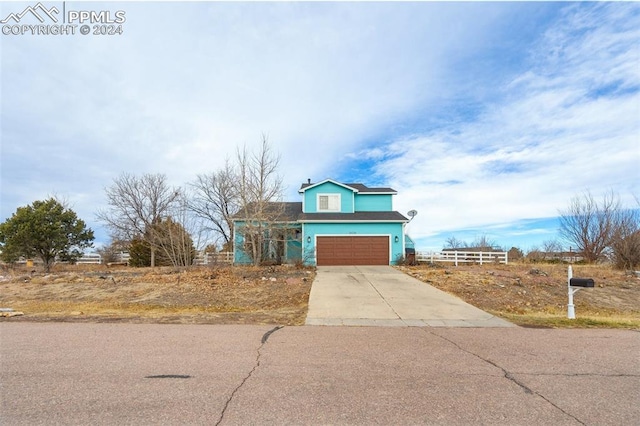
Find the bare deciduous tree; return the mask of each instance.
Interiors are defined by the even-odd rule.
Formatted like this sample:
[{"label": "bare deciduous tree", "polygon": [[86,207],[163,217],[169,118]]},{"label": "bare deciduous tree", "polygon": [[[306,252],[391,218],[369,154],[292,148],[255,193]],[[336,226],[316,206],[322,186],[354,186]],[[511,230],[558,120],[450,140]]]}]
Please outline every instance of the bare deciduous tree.
[{"label": "bare deciduous tree", "polygon": [[119,256],[122,252],[127,251],[130,242],[114,239],[107,245],[103,246],[96,249],[96,252],[101,255],[103,264],[104,263],[118,262],[120,260]]},{"label": "bare deciduous tree", "polygon": [[163,258],[174,267],[179,267],[192,266],[196,253],[192,238],[183,225],[179,221],[175,221],[170,217],[168,217],[155,224],[150,228],[153,236],[154,245],[159,251]]},{"label": "bare deciduous tree", "polygon": [[444,248],[449,250],[453,249],[464,250],[468,250],[472,249],[475,251],[490,251],[497,247],[497,243],[489,238],[486,234],[484,234],[476,237],[470,244],[462,240],[458,240],[454,235],[446,239],[445,242]]},{"label": "bare deciduous tree", "polygon": [[496,241],[489,238],[485,233],[481,235],[476,237],[472,243],[470,247],[480,249],[480,251],[490,251],[499,247]]},{"label": "bare deciduous tree", "polygon": [[[640,266],[640,210],[636,209],[622,209],[618,215],[611,245],[613,260],[616,266],[621,269],[631,269]],[[640,207],[640,200],[636,199]]]},{"label": "bare deciduous tree", "polygon": [[239,198],[237,190],[237,175],[231,163],[227,161],[223,169],[209,174],[200,174],[189,186],[192,190],[192,194],[187,198],[188,208],[204,221],[204,228],[214,232],[222,238],[224,245],[228,245],[232,238],[232,217],[239,209]]},{"label": "bare deciduous tree", "polygon": [[155,252],[157,248],[154,239],[154,234],[151,230],[153,225],[158,223],[167,216],[171,208],[181,196],[181,190],[169,186],[166,176],[162,174],[145,174],[140,177],[124,173],[115,179],[113,185],[105,189],[109,208],[98,212],[97,217],[109,227],[116,239],[125,239],[130,241],[137,236],[144,239],[152,246],[151,259],[151,266],[155,266]]},{"label": "bare deciduous tree", "polygon": [[599,203],[588,190],[580,196],[573,197],[567,209],[560,211],[560,225],[559,234],[568,242],[574,245],[588,263],[593,263],[604,259],[613,240],[621,206],[619,197],[611,191],[605,194]]},{"label": "bare deciduous tree", "polygon": [[561,253],[562,251],[562,244],[558,241],[554,239],[550,239],[552,240],[547,240],[543,241],[542,246],[543,246],[543,250],[546,254],[557,253]]},{"label": "bare deciduous tree", "polygon": [[[282,197],[282,180],[278,173],[280,157],[270,147],[267,137],[263,135],[260,149],[254,152],[248,152],[246,146],[237,151],[237,190],[239,212],[234,216],[243,220],[242,233],[244,244],[243,250],[250,256],[254,264],[257,265],[264,260],[270,248],[279,253],[279,246],[284,243],[284,237],[278,237],[282,232],[276,224],[283,214],[284,205],[280,202]],[[277,245],[269,248],[269,244]]]},{"label": "bare deciduous tree", "polygon": [[508,258],[509,262],[522,260],[524,258],[524,254],[522,250],[520,248],[516,247],[511,247],[511,248],[508,252]]},{"label": "bare deciduous tree", "polygon": [[526,256],[526,259],[532,262],[536,262],[543,261],[545,256],[545,253],[541,250],[540,250],[538,246],[534,246],[529,249]]},{"label": "bare deciduous tree", "polygon": [[468,245],[466,242],[459,240],[454,236],[453,236],[446,238],[444,248],[447,249],[460,249],[468,247]]}]

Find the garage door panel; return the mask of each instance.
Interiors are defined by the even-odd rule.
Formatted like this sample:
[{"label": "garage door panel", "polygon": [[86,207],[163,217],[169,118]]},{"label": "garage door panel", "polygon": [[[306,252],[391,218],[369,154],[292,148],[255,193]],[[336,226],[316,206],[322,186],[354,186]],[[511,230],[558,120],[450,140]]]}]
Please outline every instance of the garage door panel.
[{"label": "garage door panel", "polygon": [[317,262],[318,266],[337,265],[389,265],[389,238],[385,236],[342,236],[330,237],[318,237],[317,242]]}]

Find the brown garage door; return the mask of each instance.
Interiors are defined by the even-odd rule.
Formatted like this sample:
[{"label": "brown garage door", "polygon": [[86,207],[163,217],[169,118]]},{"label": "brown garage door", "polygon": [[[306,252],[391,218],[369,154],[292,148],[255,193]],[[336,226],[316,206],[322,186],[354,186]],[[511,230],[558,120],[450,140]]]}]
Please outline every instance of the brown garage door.
[{"label": "brown garage door", "polygon": [[385,236],[350,236],[328,237],[317,237],[317,265],[321,266],[336,265],[389,265],[389,238]]}]

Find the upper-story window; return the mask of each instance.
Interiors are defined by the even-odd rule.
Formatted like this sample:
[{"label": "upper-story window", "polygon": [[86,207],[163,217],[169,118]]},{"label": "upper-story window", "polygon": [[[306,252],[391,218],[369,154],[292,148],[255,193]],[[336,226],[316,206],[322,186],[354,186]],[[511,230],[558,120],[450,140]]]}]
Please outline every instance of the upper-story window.
[{"label": "upper-story window", "polygon": [[323,212],[339,212],[341,204],[340,194],[318,194],[318,211]]}]

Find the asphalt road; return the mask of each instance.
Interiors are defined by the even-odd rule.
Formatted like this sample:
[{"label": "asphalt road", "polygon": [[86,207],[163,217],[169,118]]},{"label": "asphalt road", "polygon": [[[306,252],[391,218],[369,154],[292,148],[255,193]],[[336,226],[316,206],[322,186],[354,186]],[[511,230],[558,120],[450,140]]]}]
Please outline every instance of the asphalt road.
[{"label": "asphalt road", "polygon": [[239,424],[431,424],[454,425],[485,424],[522,425],[640,425],[640,332],[619,330],[553,330],[510,328],[356,327],[305,327],[174,325],[37,323],[12,323],[0,322],[0,423],[10,425],[59,425]]}]

